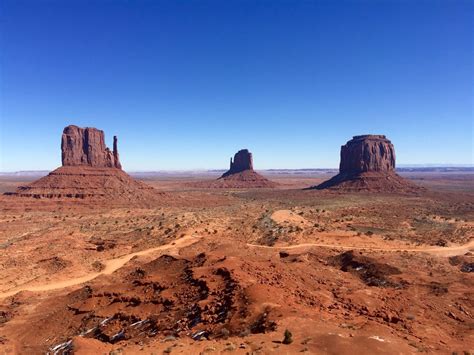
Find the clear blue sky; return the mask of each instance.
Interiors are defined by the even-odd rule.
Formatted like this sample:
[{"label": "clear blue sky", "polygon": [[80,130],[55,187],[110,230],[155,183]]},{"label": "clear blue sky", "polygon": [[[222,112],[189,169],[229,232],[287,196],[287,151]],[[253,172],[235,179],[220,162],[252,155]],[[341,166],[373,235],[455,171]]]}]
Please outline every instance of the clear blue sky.
[{"label": "clear blue sky", "polygon": [[227,168],[229,157],[241,148],[251,149],[257,169],[282,168],[338,167],[340,146],[354,135],[367,133],[386,134],[395,145],[398,164],[434,163],[473,164],[473,33],[474,1],[369,0],[353,1],[244,0],[94,1],[1,0],[0,5],[1,114],[0,171],[52,169],[60,165],[60,135],[65,125],[93,126],[105,130],[107,144],[111,145],[112,135],[118,135],[122,162],[126,170]]}]

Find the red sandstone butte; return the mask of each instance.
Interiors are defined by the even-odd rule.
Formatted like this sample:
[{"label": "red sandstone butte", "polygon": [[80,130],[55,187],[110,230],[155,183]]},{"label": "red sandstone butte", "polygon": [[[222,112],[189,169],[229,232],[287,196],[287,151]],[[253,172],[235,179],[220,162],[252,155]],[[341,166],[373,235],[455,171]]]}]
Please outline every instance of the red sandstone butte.
[{"label": "red sandstone butte", "polygon": [[78,166],[85,165],[93,167],[104,167],[121,169],[117,145],[117,137],[114,135],[113,152],[105,146],[104,131],[94,128],[87,127],[81,128],[73,125],[69,125],[63,131],[61,144],[62,160],[62,166]]},{"label": "red sandstone butte", "polygon": [[62,166],[51,172],[46,176],[25,186],[19,186],[15,193],[8,193],[14,196],[40,198],[91,198],[108,200],[112,202],[121,200],[134,201],[145,201],[152,200],[163,195],[144,183],[133,179],[123,171],[120,163],[117,145],[117,137],[114,137],[113,152],[105,146],[104,131],[94,128],[81,128],[70,124],[63,131],[61,142]]},{"label": "red sandstone butte", "polygon": [[234,159],[230,158],[230,166],[229,170],[222,175],[222,178],[238,173],[242,172],[246,170],[253,170],[253,160],[252,153],[247,149],[243,149],[234,154]]},{"label": "red sandstone butte", "polygon": [[352,191],[370,191],[393,192],[411,192],[416,191],[418,187],[404,179],[395,173],[395,150],[393,144],[383,135],[360,135],[354,137],[341,147],[339,174],[315,187],[317,189],[326,189]]},{"label": "red sandstone butte", "polygon": [[222,175],[219,179],[211,183],[210,187],[233,188],[269,188],[277,186],[277,184],[267,179],[256,172],[253,168],[253,157],[251,152],[247,149],[242,149],[235,154],[233,159],[230,159],[230,169]]},{"label": "red sandstone butte", "polygon": [[230,168],[221,177],[216,180],[208,181],[201,181],[187,184],[189,186],[203,188],[227,188],[231,189],[238,188],[272,188],[277,186],[278,184],[265,178],[253,169],[253,157],[251,152],[247,149],[242,149],[235,154],[233,158],[230,159]]}]

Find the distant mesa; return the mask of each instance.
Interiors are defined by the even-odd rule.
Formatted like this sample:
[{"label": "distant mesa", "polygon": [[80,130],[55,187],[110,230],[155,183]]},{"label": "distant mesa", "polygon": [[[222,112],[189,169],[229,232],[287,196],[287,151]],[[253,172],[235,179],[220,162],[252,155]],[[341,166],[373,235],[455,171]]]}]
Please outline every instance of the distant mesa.
[{"label": "distant mesa", "polygon": [[278,184],[265,178],[253,169],[253,157],[251,152],[247,149],[242,149],[235,154],[233,158],[230,159],[230,168],[221,177],[216,180],[210,181],[204,181],[187,184],[194,187],[209,188],[272,188],[278,186]]},{"label": "distant mesa", "polygon": [[267,179],[258,173],[253,168],[253,157],[251,152],[247,149],[242,149],[235,154],[233,159],[230,159],[230,169],[222,175],[215,183],[216,187],[220,185],[223,187],[236,188],[271,188],[277,186],[277,184]]},{"label": "distant mesa", "polygon": [[105,146],[104,131],[94,128],[82,128],[72,125],[64,128],[61,141],[62,166],[51,172],[46,176],[25,186],[21,186],[13,193],[6,194],[23,197],[46,198],[94,198],[116,200],[147,200],[159,194],[151,187],[141,182],[136,181],[123,171],[119,158],[117,137],[114,137],[113,152]]},{"label": "distant mesa", "polygon": [[328,180],[312,188],[321,189],[326,189],[346,191],[369,191],[392,192],[412,192],[420,189],[419,187],[401,177],[395,173],[395,152],[393,144],[383,135],[360,135],[354,137],[341,147],[339,174]]},{"label": "distant mesa", "polygon": [[230,158],[230,166],[229,170],[222,175],[222,178],[246,171],[247,170],[253,171],[253,160],[252,153],[247,149],[243,149],[234,154],[234,159]]}]

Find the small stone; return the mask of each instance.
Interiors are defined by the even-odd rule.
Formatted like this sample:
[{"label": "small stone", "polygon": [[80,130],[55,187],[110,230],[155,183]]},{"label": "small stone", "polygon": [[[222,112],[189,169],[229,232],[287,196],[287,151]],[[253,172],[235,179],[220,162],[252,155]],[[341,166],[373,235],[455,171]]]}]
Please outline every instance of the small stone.
[{"label": "small stone", "polygon": [[229,337],[230,333],[230,331],[228,329],[224,328],[223,327],[220,331],[220,334],[222,338],[227,339]]},{"label": "small stone", "polygon": [[203,353],[207,353],[216,351],[216,348],[212,346],[206,346],[208,347],[204,348]]},{"label": "small stone", "polygon": [[164,342],[176,341],[176,337],[174,336],[170,336],[172,335],[166,337],[163,339],[163,343]]},{"label": "small stone", "polygon": [[224,351],[232,351],[236,350],[237,347],[236,346],[234,343],[227,343],[225,349],[224,347]]},{"label": "small stone", "polygon": [[240,337],[244,337],[250,335],[250,331],[247,327],[247,329],[242,330],[239,335]]}]

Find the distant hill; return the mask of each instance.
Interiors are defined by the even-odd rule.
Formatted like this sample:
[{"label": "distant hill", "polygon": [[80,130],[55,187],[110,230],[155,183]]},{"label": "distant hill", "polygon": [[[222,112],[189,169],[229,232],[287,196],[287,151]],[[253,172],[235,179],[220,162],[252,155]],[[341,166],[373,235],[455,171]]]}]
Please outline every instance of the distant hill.
[{"label": "distant hill", "polygon": [[[160,176],[166,177],[185,176],[221,175],[226,169],[212,169],[206,170],[169,170],[147,171],[141,171],[127,172],[132,176],[139,178],[150,178]],[[470,165],[463,165],[457,166],[445,165],[441,166],[433,165],[401,165],[395,170],[399,172],[445,172],[443,173],[456,172],[470,172],[474,173],[474,166]],[[304,175],[313,174],[334,174],[338,172],[338,168],[302,168],[300,169],[269,169],[257,170],[262,173],[271,175],[276,174]],[[15,178],[24,177],[41,177],[47,175],[50,171],[42,170],[36,171],[0,172],[0,177],[8,178],[9,177]]]}]

